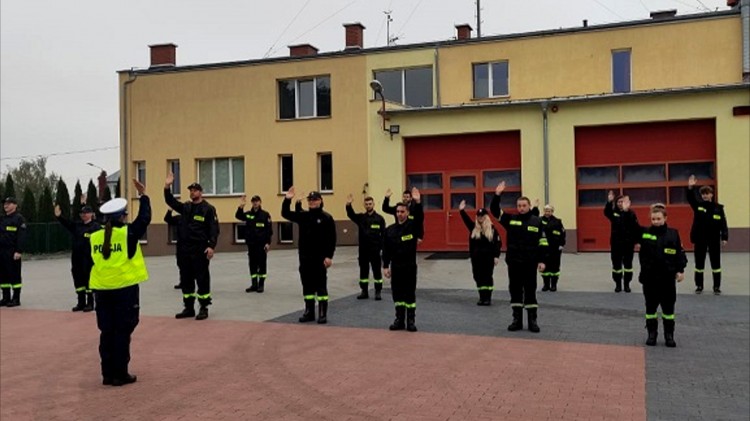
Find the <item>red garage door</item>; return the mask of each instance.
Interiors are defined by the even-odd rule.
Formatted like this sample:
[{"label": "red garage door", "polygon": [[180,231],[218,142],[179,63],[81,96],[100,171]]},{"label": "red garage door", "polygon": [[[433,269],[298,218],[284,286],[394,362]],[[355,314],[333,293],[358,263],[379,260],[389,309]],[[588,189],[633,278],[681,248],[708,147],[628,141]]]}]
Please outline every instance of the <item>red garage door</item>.
[{"label": "red garage door", "polygon": [[649,205],[656,202],[668,204],[668,224],[678,229],[686,248],[691,248],[689,241],[689,231],[692,220],[692,212],[687,204],[685,189],[689,175],[695,174],[701,185],[716,186],[715,155],[715,120],[691,120],[589,127],[576,127],[575,132],[578,207],[577,211],[578,247],[579,251],[600,251],[609,250],[609,223],[602,213],[608,190],[614,190],[615,194],[628,194],[641,225],[649,225]]},{"label": "red garage door", "polygon": [[520,131],[487,133],[405,139],[406,172],[408,187],[418,187],[423,195],[422,203],[425,209],[425,238],[419,249],[425,251],[468,250],[468,232],[460,218],[457,206],[464,199],[472,215],[477,206],[488,207],[496,186],[500,180],[505,180],[507,186],[501,206],[514,208],[516,198],[520,196],[521,187],[520,166]]}]

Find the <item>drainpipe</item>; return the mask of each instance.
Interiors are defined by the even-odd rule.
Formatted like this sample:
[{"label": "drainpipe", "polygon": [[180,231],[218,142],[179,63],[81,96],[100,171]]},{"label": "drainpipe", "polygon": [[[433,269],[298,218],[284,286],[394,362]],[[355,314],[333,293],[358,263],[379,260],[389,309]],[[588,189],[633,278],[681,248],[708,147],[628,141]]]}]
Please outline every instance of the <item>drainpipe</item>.
[{"label": "drainpipe", "polygon": [[439,44],[434,49],[434,68],[436,92],[436,107],[439,108],[441,107],[440,80],[439,57]]},{"label": "drainpipe", "polygon": [[740,7],[741,11],[742,33],[743,52],[742,57],[743,67],[742,74],[744,82],[750,82],[750,0],[741,0]]},{"label": "drainpipe", "polygon": [[548,104],[546,101],[541,103],[543,122],[543,158],[544,180],[544,204],[550,203],[549,192],[549,149],[548,126]]},{"label": "drainpipe", "polygon": [[129,172],[128,172],[130,160],[130,140],[128,128],[129,124],[128,113],[129,113],[128,86],[136,80],[137,77],[132,68],[129,72],[129,79],[123,83],[123,135],[122,150],[125,161],[121,170],[121,187],[123,188],[122,197],[130,202],[129,189],[130,183]]}]

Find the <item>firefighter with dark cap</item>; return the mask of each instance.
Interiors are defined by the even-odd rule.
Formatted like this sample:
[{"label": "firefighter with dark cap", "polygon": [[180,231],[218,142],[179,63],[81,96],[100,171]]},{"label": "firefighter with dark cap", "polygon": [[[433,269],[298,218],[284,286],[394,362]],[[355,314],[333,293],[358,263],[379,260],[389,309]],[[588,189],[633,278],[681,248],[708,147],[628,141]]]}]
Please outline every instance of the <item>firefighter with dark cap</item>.
[{"label": "firefighter with dark cap", "polygon": [[347,215],[358,227],[358,259],[360,272],[359,283],[361,293],[356,299],[369,299],[369,277],[370,267],[372,270],[375,295],[375,300],[381,300],[381,293],[383,285],[381,266],[381,254],[384,234],[386,226],[384,218],[374,210],[374,199],[369,196],[364,198],[365,213],[356,213],[352,207],[353,195],[349,193],[347,197],[346,208]]},{"label": "firefighter with dark cap", "polygon": [[248,249],[249,269],[251,280],[251,286],[245,289],[245,292],[254,292],[263,293],[266,279],[267,281],[267,254],[270,248],[272,235],[273,235],[271,215],[261,207],[262,203],[260,196],[254,195],[251,199],[251,209],[247,211],[243,211],[246,204],[246,196],[243,195],[235,215],[237,220],[245,222],[245,241]]},{"label": "firefighter with dark cap", "polygon": [[[68,230],[72,237],[71,270],[75,289],[77,296],[77,303],[72,309],[73,312],[91,312],[94,308],[94,299],[93,294],[89,286],[89,280],[91,269],[93,265],[90,249],[90,238],[92,233],[97,231],[102,228],[99,223],[94,220],[95,216],[94,210],[89,206],[83,206],[80,211],[80,220],[72,221],[63,215],[60,206],[56,205],[54,209],[54,213],[57,220],[60,224]],[[81,198],[81,203],[85,203],[85,196]]]},{"label": "firefighter with dark cap", "polygon": [[485,208],[479,208],[476,213],[476,219],[472,220],[466,211],[466,201],[462,200],[459,205],[460,215],[469,232],[469,250],[473,277],[477,287],[479,297],[478,306],[490,306],[494,289],[494,282],[493,275],[494,269],[499,263],[501,252],[502,242]]},{"label": "firefighter with dark cap", "polygon": [[[645,317],[648,334],[646,345],[655,346],[657,341],[658,331],[657,309],[661,307],[665,343],[666,347],[677,347],[674,339],[675,321],[675,306],[677,295],[676,283],[684,280],[684,270],[687,264],[687,260],[678,231],[667,226],[667,213],[665,205],[658,203],[652,205],[650,215],[651,227],[638,227],[638,234],[637,240],[640,244],[639,259],[641,270],[639,276],[639,281],[643,287],[646,309]],[[623,206],[627,210],[630,205],[629,201],[626,197]]]},{"label": "firefighter with dark cap", "polygon": [[322,196],[316,191],[311,192],[307,195],[308,211],[291,210],[291,204],[295,194],[295,190],[292,185],[287,191],[281,207],[281,214],[283,218],[298,224],[299,230],[298,252],[300,265],[299,269],[305,305],[304,313],[299,319],[300,323],[315,321],[315,303],[317,295],[318,307],[318,324],[327,324],[327,313],[329,297],[327,287],[327,269],[331,267],[336,245],[336,229],[333,217],[323,210]]},{"label": "firefighter with dark cap", "polygon": [[22,276],[21,272],[22,262],[22,254],[25,246],[27,226],[24,219],[17,210],[17,200],[13,197],[6,197],[3,205],[5,214],[0,217],[0,287],[2,291],[2,298],[0,302],[0,306],[15,307],[20,305],[20,299],[22,284]]},{"label": "firefighter with dark cap", "polygon": [[[185,236],[184,241],[179,242],[180,247],[178,259],[184,263],[184,270],[180,270],[180,284],[182,288],[184,309],[174,316],[178,319],[195,317],[196,320],[203,320],[208,318],[208,306],[212,304],[210,281],[209,263],[213,256],[219,233],[219,224],[216,209],[203,198],[201,184],[193,183],[188,186],[190,200],[183,203],[178,202],[171,192],[170,188],[174,180],[174,175],[170,172],[166,178],[164,190],[164,197],[168,206],[181,215],[180,225],[178,229],[183,231]],[[194,305],[197,297],[200,307],[197,316]]]},{"label": "firefighter with dark cap", "polygon": [[91,234],[90,241],[93,264],[90,277],[90,287],[95,293],[97,326],[100,331],[99,350],[103,385],[122,386],[136,382],[137,377],[129,372],[131,336],[139,322],[139,284],[148,280],[148,273],[140,246],[139,240],[146,232],[151,220],[150,198],[144,194],[145,186],[136,180],[133,180],[139,199],[138,215],[132,223],[127,224],[127,200],[120,198],[113,199],[103,204],[100,209],[106,220],[105,227]]},{"label": "firefighter with dark cap", "polygon": [[723,204],[715,203],[713,188],[709,186],[703,186],[696,192],[697,178],[693,174],[688,179],[687,199],[693,211],[694,216],[689,238],[694,245],[695,271],[694,280],[696,287],[695,294],[701,294],[704,286],[704,273],[706,254],[708,253],[712,269],[713,291],[715,295],[721,295],[721,280],[722,276],[721,261],[721,247],[726,245],[728,241],[728,226]]},{"label": "firefighter with dark cap", "polygon": [[537,321],[538,313],[538,303],[536,298],[537,278],[536,271],[544,272],[548,245],[540,218],[532,214],[530,200],[524,196],[517,199],[516,204],[517,214],[504,213],[500,208],[501,196],[505,188],[505,182],[501,181],[496,188],[490,207],[491,213],[497,218],[507,233],[507,244],[506,261],[508,269],[510,300],[512,309],[512,323],[506,328],[510,331],[522,330],[523,326],[523,308],[527,310],[528,330],[535,333],[541,331]]},{"label": "firefighter with dark cap", "polygon": [[611,189],[608,193],[607,202],[604,207],[604,214],[611,224],[610,246],[611,248],[610,253],[612,265],[612,278],[615,283],[615,292],[621,292],[623,289],[627,293],[631,292],[630,283],[633,277],[633,268],[632,264],[634,255],[634,248],[636,240],[636,235],[639,225],[636,214],[632,211],[623,209],[623,201],[630,198],[625,195],[616,196]]},{"label": "firefighter with dark cap", "polygon": [[[413,206],[402,203],[396,204],[396,222],[386,229],[382,256],[384,277],[391,279],[391,285],[392,295],[395,307],[396,317],[389,330],[401,330],[405,329],[411,332],[416,332],[417,328],[415,324],[416,302],[417,268],[417,256],[418,236],[423,230],[424,216],[421,203],[421,194],[417,188],[413,188],[410,195],[413,200]],[[415,214],[409,213],[412,208]]]},{"label": "firefighter with dark cap", "polygon": [[[402,201],[400,202],[408,206],[409,210],[409,219],[414,219],[416,214],[414,209],[417,204],[412,195],[412,190],[407,189],[402,192]],[[386,214],[392,215],[398,219],[396,210],[397,210],[398,203],[395,207],[390,205],[390,200],[392,193],[390,188],[386,190],[386,191],[381,210]],[[418,243],[422,241],[424,236],[424,233],[422,224],[417,224],[415,225],[419,230],[416,234],[418,239]]]}]

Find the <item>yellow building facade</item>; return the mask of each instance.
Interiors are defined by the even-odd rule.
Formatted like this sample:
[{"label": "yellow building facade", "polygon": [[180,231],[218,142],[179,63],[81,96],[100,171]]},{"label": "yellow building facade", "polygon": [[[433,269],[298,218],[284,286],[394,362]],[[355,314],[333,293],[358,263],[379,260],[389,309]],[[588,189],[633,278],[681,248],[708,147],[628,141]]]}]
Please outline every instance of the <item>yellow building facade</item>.
[{"label": "yellow building facade", "polygon": [[[142,177],[153,200],[155,223],[166,208],[160,197],[166,172],[179,161],[180,189],[195,181],[212,183],[206,198],[217,208],[223,229],[219,250],[242,250],[233,219],[240,196],[258,194],[274,219],[275,246],[294,244],[295,232],[279,218],[284,188],[292,181],[298,191],[323,190],[325,207],[336,219],[340,244],[356,244],[356,228],[345,218],[346,195],[354,193],[356,209],[363,195],[373,195],[379,207],[386,189],[393,189],[395,199],[405,187],[418,186],[426,195],[426,236],[422,250],[465,250],[467,235],[457,216],[457,202],[465,199],[473,207],[484,206],[499,179],[509,183],[506,208],[521,194],[553,205],[569,231],[567,250],[580,251],[607,249],[609,224],[600,212],[608,188],[633,196],[636,210],[641,216],[651,201],[663,201],[670,209],[670,218],[687,239],[691,213],[684,200],[686,174],[695,172],[700,181],[713,186],[727,210],[731,249],[750,251],[750,164],[750,116],[750,84],[743,82],[740,14],[734,11],[476,39],[463,37],[451,41],[376,49],[348,48],[342,52],[319,54],[309,47],[286,58],[195,66],[156,65],[147,70],[120,72],[123,178]],[[146,253],[170,253],[168,229],[158,225],[150,233]],[[383,101],[367,86],[373,78],[381,81]]]}]

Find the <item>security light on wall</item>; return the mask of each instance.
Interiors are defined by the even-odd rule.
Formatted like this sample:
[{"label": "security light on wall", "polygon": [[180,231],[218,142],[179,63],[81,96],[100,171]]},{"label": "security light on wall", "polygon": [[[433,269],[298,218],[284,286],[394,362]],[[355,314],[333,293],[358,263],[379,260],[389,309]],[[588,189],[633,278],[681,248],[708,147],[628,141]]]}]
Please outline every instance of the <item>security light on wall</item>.
[{"label": "security light on wall", "polygon": [[372,80],[369,84],[374,93],[376,100],[379,95],[381,99],[381,108],[378,113],[380,114],[382,122],[382,127],[383,131],[389,133],[392,141],[394,134],[400,134],[400,125],[392,125],[386,128],[386,120],[390,120],[386,113],[385,102],[384,94],[383,93],[384,89],[381,83],[377,80]]}]

